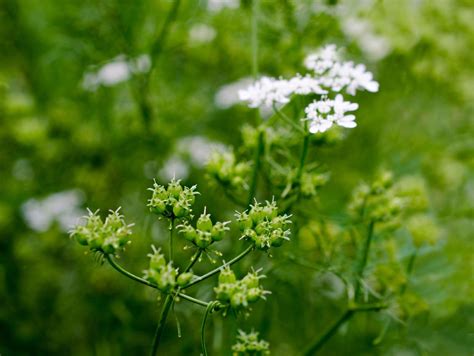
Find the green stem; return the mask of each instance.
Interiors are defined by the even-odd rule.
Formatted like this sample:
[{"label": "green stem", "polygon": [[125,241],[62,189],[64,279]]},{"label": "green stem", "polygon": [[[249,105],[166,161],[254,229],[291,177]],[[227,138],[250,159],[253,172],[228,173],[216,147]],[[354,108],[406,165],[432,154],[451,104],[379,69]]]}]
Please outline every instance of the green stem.
[{"label": "green stem", "polygon": [[170,231],[169,240],[169,261],[173,261],[173,239],[174,223],[175,219],[173,218],[175,217],[171,218],[169,230]]},{"label": "green stem", "polygon": [[192,257],[190,262],[189,265],[185,268],[184,273],[189,272],[189,271],[198,260],[200,257],[203,251],[200,247]]},{"label": "green stem", "polygon": [[264,130],[261,126],[258,130],[259,130],[257,146],[256,145],[255,151],[254,164],[252,178],[250,186],[249,193],[247,201],[247,206],[249,206],[254,198],[256,193],[258,177],[258,172],[260,168],[261,162],[261,157],[264,152]]},{"label": "green stem", "polygon": [[151,66],[148,72],[139,77],[138,86],[135,93],[140,111],[146,125],[148,126],[152,118],[153,113],[149,97],[150,88],[149,87],[150,79],[153,69],[155,68],[158,57],[162,53],[165,43],[167,37],[172,24],[175,20],[177,16],[180,0],[175,0],[166,18],[162,28],[156,39],[152,44],[150,50]]},{"label": "green stem", "polygon": [[204,316],[201,326],[201,339],[202,355],[204,356],[208,356],[208,355],[205,342],[205,328],[208,316],[212,311],[215,305],[215,302],[210,302],[207,307]]},{"label": "green stem", "polygon": [[309,346],[306,350],[303,355],[308,356],[316,354],[316,352],[320,350],[323,345],[335,334],[340,327],[342,325],[351,318],[355,312],[354,310],[347,310],[321,337],[313,344]]},{"label": "green stem", "polygon": [[411,255],[408,262],[406,271],[407,279],[406,281],[401,288],[400,293],[400,295],[403,295],[405,292],[408,286],[408,279],[410,276],[413,270],[414,265],[417,255],[418,250],[415,250]]},{"label": "green stem", "polygon": [[273,103],[273,109],[274,111],[277,115],[280,118],[295,129],[296,130],[301,133],[305,133],[305,131],[298,125],[281,111],[281,110],[278,109],[275,103]]},{"label": "green stem", "polygon": [[377,304],[358,305],[348,308],[344,314],[321,336],[318,340],[307,348],[303,355],[308,356],[316,354],[322,347],[326,343],[327,343],[343,324],[349,320],[358,312],[362,312],[377,311],[388,307],[383,303],[375,303]]},{"label": "green stem", "polygon": [[116,270],[122,274],[133,280],[153,288],[157,289],[157,287],[155,284],[135,275],[130,272],[126,270],[122,267],[115,261],[111,255],[107,254],[105,256],[110,265]]},{"label": "green stem", "polygon": [[174,299],[171,295],[168,295],[165,300],[161,311],[160,316],[155,333],[152,346],[151,356],[156,356],[157,352],[160,342],[162,334],[163,333],[166,321],[168,315]]},{"label": "green stem", "polygon": [[182,288],[183,289],[189,288],[190,287],[218,273],[223,269],[239,261],[240,260],[253,250],[254,246],[252,245],[248,247],[248,248],[228,262],[209,272],[193,280]]},{"label": "green stem", "polygon": [[195,304],[206,307],[211,303],[209,301],[209,303],[192,297],[186,294],[182,293],[177,293],[177,296]]},{"label": "green stem", "polygon": [[[155,289],[158,289],[157,285],[135,275],[129,272],[122,267],[118,264],[116,262],[110,255],[106,255],[106,258],[112,267],[124,275],[131,279]],[[202,306],[207,306],[209,303],[194,298],[182,293],[178,292],[177,295],[182,298],[189,301]],[[196,259],[199,258],[200,253]],[[189,265],[192,266],[192,264]],[[198,250],[201,251],[203,250]]]},{"label": "green stem", "polygon": [[305,131],[306,133],[304,137],[302,149],[300,157],[300,161],[297,172],[296,179],[297,184],[300,185],[301,181],[301,179],[306,161],[308,151],[310,135],[306,130],[307,125],[305,121]]},{"label": "green stem", "polygon": [[259,70],[258,67],[258,9],[258,0],[252,0],[251,33],[252,58],[252,73],[255,80],[257,79]]},{"label": "green stem", "polygon": [[360,293],[361,287],[361,280],[363,277],[364,271],[367,264],[371,243],[373,235],[375,222],[374,221],[370,221],[365,242],[362,253],[362,257],[358,266],[356,273],[356,282],[354,300],[357,301]]}]

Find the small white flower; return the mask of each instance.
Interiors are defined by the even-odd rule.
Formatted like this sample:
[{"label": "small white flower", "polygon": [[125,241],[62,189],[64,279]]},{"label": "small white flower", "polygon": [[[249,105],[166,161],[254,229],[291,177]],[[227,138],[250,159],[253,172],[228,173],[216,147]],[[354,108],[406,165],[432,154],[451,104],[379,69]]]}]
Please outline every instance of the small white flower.
[{"label": "small white flower", "polygon": [[355,116],[351,114],[346,115],[347,112],[353,111],[358,109],[358,104],[347,101],[344,101],[342,94],[338,94],[334,100],[331,100],[326,98],[322,100],[312,102],[305,109],[306,117],[305,119],[310,121],[309,130],[311,133],[324,132],[336,124],[342,127],[351,128],[356,127]]},{"label": "small white flower", "polygon": [[257,81],[246,89],[238,92],[240,100],[248,102],[248,106],[254,108],[262,106],[266,106],[269,107],[276,103],[286,104],[290,101],[289,97],[291,94],[291,89],[287,81],[281,79],[277,79],[269,77],[263,77]]},{"label": "small white flower", "polygon": [[333,44],[329,44],[320,49],[318,52],[309,55],[305,58],[304,63],[306,68],[312,70],[317,74],[321,74],[325,72],[331,68],[338,59],[336,46]]},{"label": "small white flower", "polygon": [[189,41],[193,44],[201,44],[208,43],[212,41],[213,41],[217,34],[216,30],[212,27],[208,25],[204,24],[196,24],[191,27],[191,28],[189,32]]}]

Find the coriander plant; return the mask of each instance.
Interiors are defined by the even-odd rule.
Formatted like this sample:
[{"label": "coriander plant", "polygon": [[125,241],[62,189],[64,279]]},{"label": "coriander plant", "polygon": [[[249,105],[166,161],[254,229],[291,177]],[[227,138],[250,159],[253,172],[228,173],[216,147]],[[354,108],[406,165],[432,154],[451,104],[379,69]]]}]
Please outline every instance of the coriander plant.
[{"label": "coriander plant", "polygon": [[[269,281],[277,270],[250,269],[243,276],[234,272],[232,266],[251,254],[264,254],[271,258],[273,249],[286,249],[289,253],[277,254],[282,263],[291,263],[328,273],[344,283],[346,309],[334,317],[334,323],[308,340],[300,340],[305,345],[303,355],[315,354],[334,336],[341,326],[360,313],[374,312],[384,318],[384,326],[374,343],[380,343],[393,322],[400,322],[425,308],[423,302],[409,291],[409,279],[417,254],[424,245],[435,241],[438,228],[427,212],[428,206],[422,181],[414,177],[405,177],[396,182],[390,172],[382,170],[371,184],[363,184],[356,188],[349,203],[346,222],[336,224],[328,218],[315,219],[310,212],[319,210],[319,190],[330,181],[329,171],[314,159],[314,152],[321,147],[330,146],[344,138],[357,125],[354,113],[359,105],[346,95],[354,96],[358,91],[378,92],[379,85],[364,65],[342,60],[342,53],[333,45],[328,45],[305,57],[304,64],[309,73],[295,75],[290,78],[261,77],[246,89],[239,92],[240,99],[256,110],[256,125],[242,127],[242,144],[234,150],[212,153],[206,168],[210,181],[217,185],[237,208],[234,221],[215,221],[205,208],[202,212],[194,211],[196,197],[202,200],[196,186],[187,187],[175,178],[165,186],[155,182],[150,189],[149,210],[168,225],[169,241],[167,246],[151,246],[148,267],[140,277],[119,264],[116,260],[132,240],[132,224],[128,224],[119,209],[111,211],[103,221],[98,212],[90,211],[84,222],[73,229],[70,234],[78,243],[89,248],[120,273],[136,282],[157,290],[163,299],[152,346],[152,355],[157,354],[168,316],[175,303],[192,303],[203,307],[200,335],[202,355],[206,355],[206,323],[213,314],[247,316],[272,293],[264,288],[266,275]],[[269,343],[258,338],[258,332],[240,330],[232,350],[234,355],[269,355]],[[218,274],[212,300],[201,300],[194,296],[192,287],[209,279]],[[246,248],[235,256],[222,256],[218,243],[224,239],[244,240]],[[174,247],[176,238],[186,241],[190,252],[187,260],[179,261],[175,258]],[[301,249],[302,241],[309,236],[315,245],[310,259]],[[209,264],[209,271],[201,275],[194,274],[193,267],[198,263]],[[408,252],[408,263],[398,250],[403,246]],[[410,237],[399,241],[400,230]],[[223,260],[215,267],[216,260]]]}]

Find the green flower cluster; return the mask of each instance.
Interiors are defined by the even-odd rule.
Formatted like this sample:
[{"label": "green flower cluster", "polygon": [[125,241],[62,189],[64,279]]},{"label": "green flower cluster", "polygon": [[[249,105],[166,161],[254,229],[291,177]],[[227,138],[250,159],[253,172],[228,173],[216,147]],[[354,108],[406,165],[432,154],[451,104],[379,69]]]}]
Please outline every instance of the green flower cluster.
[{"label": "green flower cluster", "polygon": [[206,248],[214,242],[220,241],[224,238],[225,234],[230,228],[226,225],[231,222],[217,222],[213,224],[209,214],[207,214],[205,210],[204,212],[199,218],[196,223],[196,227],[194,227],[189,224],[184,224],[179,227],[181,228],[180,232],[184,235],[185,239],[191,242],[198,247],[204,249]]},{"label": "green flower cluster", "polygon": [[318,189],[325,185],[329,179],[329,175],[326,173],[318,173],[304,172],[301,177],[300,187],[301,195],[306,198],[311,198],[317,195]]},{"label": "green flower cluster", "polygon": [[193,274],[189,272],[178,274],[178,270],[174,268],[171,261],[167,263],[164,255],[152,245],[153,253],[147,255],[150,259],[149,268],[144,271],[144,278],[150,282],[156,284],[159,290],[165,293],[169,293],[177,286],[182,287],[188,283],[189,283],[193,276]]},{"label": "green flower cluster", "polygon": [[266,201],[265,205],[256,202],[251,208],[249,212],[245,211],[236,215],[239,227],[243,234],[242,238],[252,241],[257,249],[263,250],[267,250],[271,247],[277,247],[281,246],[284,240],[289,240],[290,231],[287,227],[291,222],[288,215],[278,215],[278,208],[275,202]]},{"label": "green flower cluster", "polygon": [[190,188],[181,186],[180,181],[173,179],[166,188],[160,185],[155,182],[152,188],[148,188],[152,192],[152,196],[148,202],[148,206],[153,213],[169,218],[182,218],[189,217],[192,211],[192,206],[195,201],[195,195],[199,194],[199,192],[195,191],[196,187],[195,185]]},{"label": "green flower cluster", "polygon": [[269,347],[269,343],[267,341],[258,339],[258,332],[253,331],[248,334],[239,329],[239,333],[237,336],[237,343],[232,346],[233,356],[247,356],[245,355],[259,356],[270,355]]},{"label": "green flower cluster", "polygon": [[251,170],[250,164],[247,162],[237,162],[234,153],[228,152],[222,153],[218,152],[214,152],[211,157],[207,165],[207,172],[218,181],[225,186],[228,186],[238,190],[248,190],[247,182],[249,178]]},{"label": "green flower cluster", "polygon": [[218,301],[223,303],[224,305],[228,305],[235,310],[237,310],[248,307],[248,303],[253,303],[262,298],[265,299],[265,295],[271,292],[263,290],[258,281],[266,276],[262,275],[258,275],[258,271],[249,272],[245,277],[240,280],[237,279],[233,271],[228,266],[221,270],[218,280],[218,286],[214,288]]},{"label": "green flower cluster", "polygon": [[393,222],[395,226],[398,222],[397,219],[402,211],[403,205],[403,200],[396,195],[393,188],[393,176],[391,172],[384,171],[379,174],[371,185],[363,184],[355,189],[349,208],[352,215],[361,219],[374,222],[385,222],[383,223]]},{"label": "green flower cluster", "polygon": [[131,228],[133,224],[127,225],[122,216],[119,212],[120,208],[115,211],[110,211],[110,213],[105,220],[105,222],[103,222],[97,211],[93,214],[90,210],[89,215],[85,217],[86,221],[84,225],[78,225],[70,232],[70,236],[75,239],[80,244],[84,246],[89,246],[92,250],[102,252],[108,254],[114,254],[125,247],[130,242]]}]

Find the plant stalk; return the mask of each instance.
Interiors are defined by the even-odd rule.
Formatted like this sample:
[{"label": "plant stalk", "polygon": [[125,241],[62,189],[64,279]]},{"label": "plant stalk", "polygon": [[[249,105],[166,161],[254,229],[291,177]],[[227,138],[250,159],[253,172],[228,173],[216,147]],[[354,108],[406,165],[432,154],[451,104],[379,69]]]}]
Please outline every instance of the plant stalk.
[{"label": "plant stalk", "polygon": [[249,193],[247,201],[247,206],[249,206],[255,197],[257,187],[258,175],[261,163],[261,157],[264,152],[264,131],[262,127],[259,128],[258,140],[257,145],[255,151],[254,164],[252,178],[250,186]]},{"label": "plant stalk", "polygon": [[254,246],[252,245],[251,245],[241,253],[228,262],[205,274],[193,280],[182,288],[183,289],[189,288],[190,287],[218,273],[223,269],[239,261],[240,260],[253,250]]},{"label": "plant stalk", "polygon": [[361,286],[361,280],[363,277],[364,271],[367,264],[372,239],[373,235],[375,222],[374,221],[370,221],[368,228],[366,239],[364,245],[361,259],[356,272],[356,284],[355,289],[354,300],[357,301],[360,294]]}]

